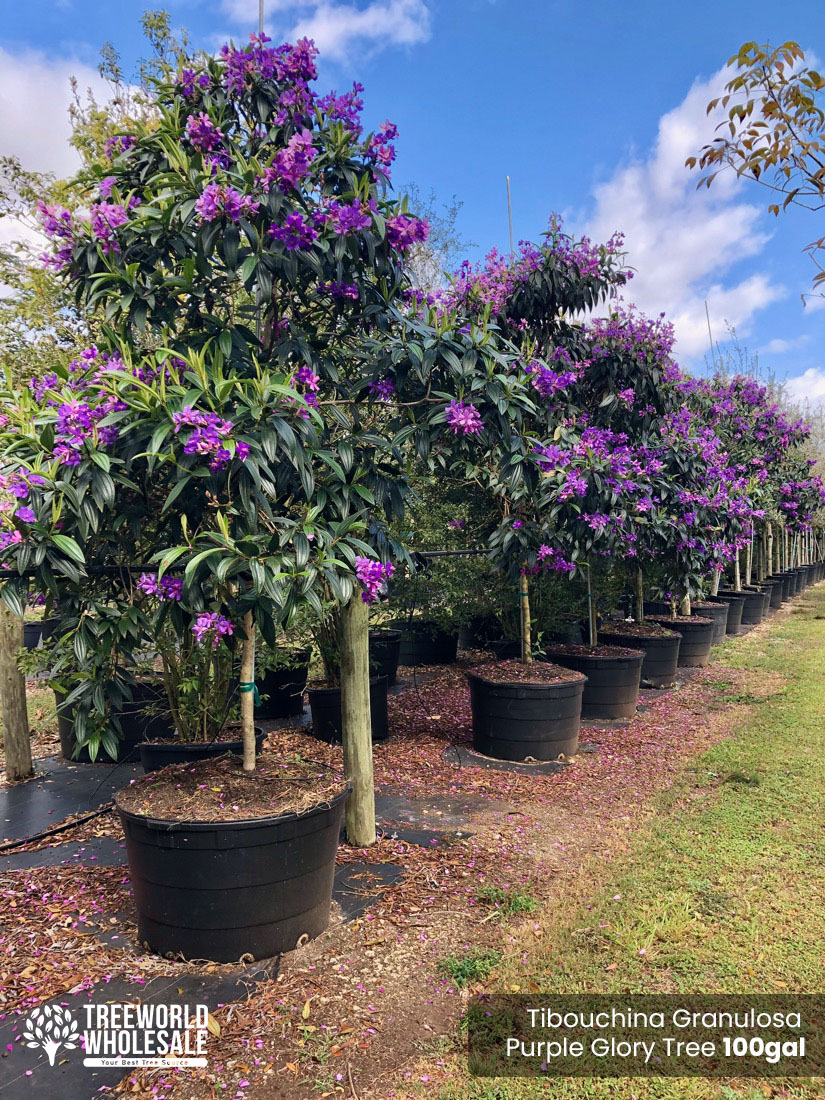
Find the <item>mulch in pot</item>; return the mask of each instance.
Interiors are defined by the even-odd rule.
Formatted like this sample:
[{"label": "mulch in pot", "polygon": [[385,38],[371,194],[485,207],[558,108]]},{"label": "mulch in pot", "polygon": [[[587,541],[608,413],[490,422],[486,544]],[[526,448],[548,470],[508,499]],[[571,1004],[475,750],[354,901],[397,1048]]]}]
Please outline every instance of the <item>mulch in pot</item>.
[{"label": "mulch in pot", "polygon": [[612,645],[601,645],[594,646],[558,643],[554,643],[548,648],[549,652],[578,657],[631,657],[638,656],[638,651],[631,648]]},{"label": "mulch in pot", "polygon": [[471,667],[468,671],[474,675],[492,683],[518,683],[528,685],[532,683],[539,685],[550,683],[568,683],[586,679],[584,675],[573,670],[545,662],[533,662],[525,664],[518,660],[504,660],[506,661],[491,662]]},{"label": "mulch in pot", "polygon": [[134,780],[114,797],[118,808],[158,820],[182,822],[210,822],[233,821],[292,813],[300,814],[334,798],[347,788],[343,778],[332,770],[301,759],[286,761],[265,756],[259,757],[254,772],[244,772],[240,757],[226,755],[195,763],[175,765]]},{"label": "mulch in pot", "polygon": [[641,622],[633,620],[608,620],[601,623],[600,632],[611,635],[622,635],[630,637],[673,637],[676,632],[669,630],[658,622],[645,620]]}]

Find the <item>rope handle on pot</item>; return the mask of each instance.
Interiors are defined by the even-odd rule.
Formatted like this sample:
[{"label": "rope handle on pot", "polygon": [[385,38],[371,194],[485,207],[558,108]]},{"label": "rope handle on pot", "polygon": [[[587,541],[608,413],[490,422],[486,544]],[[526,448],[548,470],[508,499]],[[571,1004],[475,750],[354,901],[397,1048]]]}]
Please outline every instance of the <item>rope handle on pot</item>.
[{"label": "rope handle on pot", "polygon": [[254,682],[249,682],[239,681],[239,691],[242,693],[253,692],[254,706],[260,706],[261,702],[260,695],[257,686]]}]

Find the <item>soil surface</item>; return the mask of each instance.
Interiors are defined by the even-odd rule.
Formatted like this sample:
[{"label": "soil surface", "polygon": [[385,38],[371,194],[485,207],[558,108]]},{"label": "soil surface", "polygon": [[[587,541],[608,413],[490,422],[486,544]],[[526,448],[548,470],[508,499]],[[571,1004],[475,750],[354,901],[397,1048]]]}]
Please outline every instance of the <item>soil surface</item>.
[{"label": "soil surface", "polygon": [[586,679],[584,674],[546,662],[534,661],[529,664],[524,664],[520,660],[514,659],[497,662],[491,662],[470,668],[469,673],[490,682],[499,683],[516,683],[542,685],[549,683],[573,682]]},{"label": "soil surface", "polygon": [[621,620],[615,621],[602,622],[600,632],[605,635],[617,635],[633,637],[671,637],[678,636],[676,632],[667,629],[657,622],[649,621],[642,622]]},{"label": "soil surface", "polygon": [[684,616],[680,615],[675,617],[663,615],[658,616],[651,616],[651,621],[655,621],[661,623],[688,623],[711,624],[715,621],[710,618],[696,615]]},{"label": "soil surface", "polygon": [[633,657],[640,651],[630,648],[610,645],[598,645],[594,647],[583,645],[558,643],[548,646],[546,652],[551,655],[560,654],[578,657]]},{"label": "soil surface", "polygon": [[175,765],[134,780],[115,796],[116,805],[123,810],[161,820],[192,822],[234,821],[290,813],[302,814],[330,801],[344,790],[345,785],[340,773],[296,756],[292,759],[267,754],[259,757],[254,772],[243,772],[241,757],[230,755],[192,764]]}]

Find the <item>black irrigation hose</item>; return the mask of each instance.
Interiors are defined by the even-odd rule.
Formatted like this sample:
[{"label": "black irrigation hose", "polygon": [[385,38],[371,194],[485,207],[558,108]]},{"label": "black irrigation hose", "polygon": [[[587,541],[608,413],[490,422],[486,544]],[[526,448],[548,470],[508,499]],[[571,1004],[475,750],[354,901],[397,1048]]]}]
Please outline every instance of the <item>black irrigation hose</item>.
[{"label": "black irrigation hose", "polygon": [[65,822],[28,837],[6,842],[0,845],[0,854],[4,854],[11,850],[52,837],[109,812],[114,806],[115,801],[111,800],[99,808],[69,822]]}]

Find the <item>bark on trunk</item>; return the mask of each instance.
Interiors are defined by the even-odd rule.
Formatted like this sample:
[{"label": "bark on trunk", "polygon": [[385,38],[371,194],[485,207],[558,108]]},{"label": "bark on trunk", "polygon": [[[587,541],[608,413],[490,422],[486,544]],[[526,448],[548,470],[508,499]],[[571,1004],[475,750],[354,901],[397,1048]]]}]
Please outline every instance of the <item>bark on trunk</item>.
[{"label": "bark on trunk", "polygon": [[0,600],[0,700],[4,729],[4,751],[7,778],[11,781],[24,779],[32,775],[32,761],[24,676],[17,667],[16,652],[23,644],[23,621]]},{"label": "bark on trunk", "polygon": [[532,629],[531,618],[531,612],[529,600],[529,586],[525,563],[520,576],[520,602],[521,624],[521,658],[523,663],[527,664],[532,663],[532,640],[531,633]]},{"label": "bark on trunk", "polygon": [[717,596],[718,594],[720,584],[722,569],[717,567],[714,570],[711,586],[711,596]]},{"label": "bark on trunk", "polygon": [[256,754],[254,720],[255,639],[255,629],[252,611],[244,614],[243,625],[246,637],[242,646],[240,675],[241,685],[241,721],[243,745],[243,770],[247,772],[255,771]]},{"label": "bark on trunk", "polygon": [[346,832],[349,843],[358,847],[371,846],[375,841],[375,806],[369,688],[369,608],[356,593],[342,610],[340,618],[340,649],[342,732],[345,776],[353,786],[346,808]]},{"label": "bark on trunk", "polygon": [[691,599],[689,595],[685,595],[681,602],[679,610],[680,615],[685,616],[689,616],[692,614],[691,609]]},{"label": "bark on trunk", "polygon": [[639,566],[636,572],[635,607],[635,617],[638,622],[644,622],[644,582],[642,570]]}]

